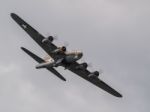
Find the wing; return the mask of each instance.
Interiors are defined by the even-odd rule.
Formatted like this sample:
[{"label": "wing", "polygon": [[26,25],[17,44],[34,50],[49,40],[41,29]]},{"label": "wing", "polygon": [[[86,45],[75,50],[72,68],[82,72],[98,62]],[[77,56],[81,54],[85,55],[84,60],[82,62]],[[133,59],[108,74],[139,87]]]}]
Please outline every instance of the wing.
[{"label": "wing", "polygon": [[46,37],[43,36],[37,31],[22,19],[17,15],[13,13],[11,13],[11,16],[16,23],[29,35],[30,35],[33,40],[47,52],[51,57],[55,60],[61,57],[58,57],[58,55],[56,56],[55,54],[51,53],[53,51],[58,48],[57,47],[57,45],[56,47],[53,43],[49,42],[46,44],[42,43],[42,40]]},{"label": "wing", "polygon": [[85,70],[80,69],[76,69],[77,65],[78,66],[80,65],[76,62],[77,63],[74,63],[71,65],[70,66],[68,69],[79,76],[88,81],[92,83],[98,87],[104,90],[113,95],[117,97],[122,97],[122,95],[108,85],[104,82],[98,78],[89,78],[88,75],[91,74],[87,69]]},{"label": "wing", "polygon": [[[30,56],[36,61],[39,63],[41,63],[45,61],[39,57],[38,56],[34,54],[30,51],[23,47],[21,47],[22,50]],[[47,70],[48,70],[54,74],[59,78],[64,81],[66,81],[66,79],[58,72],[53,68],[47,68]]]}]

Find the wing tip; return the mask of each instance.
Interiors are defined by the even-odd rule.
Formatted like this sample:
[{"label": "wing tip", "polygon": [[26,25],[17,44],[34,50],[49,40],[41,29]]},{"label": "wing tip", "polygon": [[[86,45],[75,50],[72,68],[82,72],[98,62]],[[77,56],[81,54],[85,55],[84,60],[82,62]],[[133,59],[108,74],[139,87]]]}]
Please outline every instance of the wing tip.
[{"label": "wing tip", "polygon": [[22,47],[20,47],[23,51],[27,51],[26,48]]},{"label": "wing tip", "polygon": [[66,82],[66,79],[64,78],[65,79],[61,79]]},{"label": "wing tip", "polygon": [[58,78],[62,79],[61,80],[65,82],[66,80],[63,76]]},{"label": "wing tip", "polygon": [[122,98],[123,97],[121,93],[120,95],[120,93],[116,91],[112,93],[111,94],[119,98]]},{"label": "wing tip", "polygon": [[10,15],[13,19],[14,18],[17,16],[15,13],[10,13]]},{"label": "wing tip", "polygon": [[24,47],[20,47],[22,49],[26,49]]},{"label": "wing tip", "polygon": [[120,94],[116,95],[116,97],[120,98],[124,97]]},{"label": "wing tip", "polygon": [[15,20],[15,21],[19,19],[21,19],[18,15],[14,13],[10,13],[11,18]]}]

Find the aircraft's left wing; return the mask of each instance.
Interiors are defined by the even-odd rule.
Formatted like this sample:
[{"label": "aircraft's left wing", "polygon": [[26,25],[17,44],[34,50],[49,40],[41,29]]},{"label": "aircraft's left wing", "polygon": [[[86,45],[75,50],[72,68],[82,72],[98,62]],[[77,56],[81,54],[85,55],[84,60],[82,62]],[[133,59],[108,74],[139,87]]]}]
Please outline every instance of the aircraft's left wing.
[{"label": "aircraft's left wing", "polygon": [[98,78],[96,77],[91,78],[87,77],[92,73],[90,72],[86,69],[85,70],[81,69],[76,69],[78,65],[79,67],[79,65],[76,61],[75,63],[71,64],[68,69],[79,76],[88,81],[100,88],[117,97],[122,97],[122,95],[114,89]]},{"label": "aircraft's left wing", "polygon": [[54,60],[58,58],[61,58],[56,56],[54,56],[56,55],[51,52],[54,51],[56,48],[57,50],[57,45],[56,47],[53,43],[49,42],[46,44],[42,43],[42,40],[46,37],[43,36],[37,31],[22,19],[17,15],[13,13],[11,13],[11,16],[16,23],[29,35],[30,35],[33,40],[47,52]]}]

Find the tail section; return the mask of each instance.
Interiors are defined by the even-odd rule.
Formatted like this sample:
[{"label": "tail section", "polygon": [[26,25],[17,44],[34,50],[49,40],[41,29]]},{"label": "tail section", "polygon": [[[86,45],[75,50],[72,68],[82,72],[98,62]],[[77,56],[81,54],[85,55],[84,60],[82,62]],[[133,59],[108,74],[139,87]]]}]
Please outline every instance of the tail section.
[{"label": "tail section", "polygon": [[[36,61],[39,63],[41,63],[45,62],[43,59],[34,54],[30,51],[23,47],[20,48],[31,57]],[[48,70],[58,77],[59,78],[64,81],[66,81],[66,79],[58,72],[53,68],[52,67],[48,67],[47,70]]]}]

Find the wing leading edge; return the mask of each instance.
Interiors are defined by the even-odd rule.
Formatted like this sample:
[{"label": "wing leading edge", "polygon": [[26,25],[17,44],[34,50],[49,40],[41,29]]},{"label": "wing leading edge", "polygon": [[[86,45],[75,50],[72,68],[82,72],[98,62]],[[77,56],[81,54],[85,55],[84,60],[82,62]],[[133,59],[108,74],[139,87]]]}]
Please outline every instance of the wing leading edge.
[{"label": "wing leading edge", "polygon": [[[22,50],[30,56],[36,61],[39,63],[41,63],[45,61],[39,57],[38,56],[34,54],[30,51],[23,47],[21,47]],[[64,81],[66,81],[66,79],[58,72],[53,68],[47,68],[47,70],[48,70],[58,77],[59,78]]]}]

